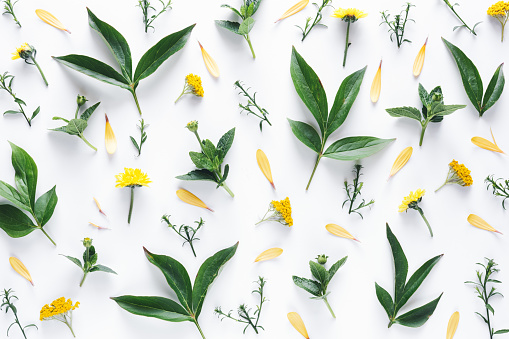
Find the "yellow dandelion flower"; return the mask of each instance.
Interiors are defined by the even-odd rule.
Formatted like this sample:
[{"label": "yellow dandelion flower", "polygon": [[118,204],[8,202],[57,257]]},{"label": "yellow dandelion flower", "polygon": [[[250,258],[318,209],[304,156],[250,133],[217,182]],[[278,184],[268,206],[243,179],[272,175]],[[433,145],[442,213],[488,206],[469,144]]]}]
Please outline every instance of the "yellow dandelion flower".
[{"label": "yellow dandelion flower", "polygon": [[357,21],[358,19],[365,18],[368,14],[364,12],[361,10],[354,8],[342,9],[344,8],[339,8],[333,12],[332,17],[340,18],[344,21],[348,21],[353,22]]},{"label": "yellow dandelion flower", "polygon": [[14,60],[22,58],[25,60],[29,59],[31,54],[32,50],[31,46],[27,43],[23,43],[19,48],[16,48],[16,52],[13,52],[12,54],[12,58],[10,59]]},{"label": "yellow dandelion flower", "polygon": [[462,186],[470,186],[473,184],[473,180],[470,174],[471,172],[464,164],[460,164],[454,159],[449,165],[449,171],[447,177],[445,181],[435,192],[447,184],[458,184]]},{"label": "yellow dandelion flower", "polygon": [[185,83],[184,88],[182,92],[175,102],[176,103],[183,95],[188,94],[194,94],[195,96],[202,97],[204,96],[204,90],[202,86],[202,84],[201,77],[197,75],[192,74],[188,74],[185,79]]},{"label": "yellow dandelion flower", "polygon": [[415,192],[411,191],[409,195],[403,199],[402,203],[399,207],[399,212],[404,212],[408,210],[408,209],[412,209],[417,210],[425,222],[427,226],[430,233],[431,237],[433,237],[433,233],[431,227],[424,214],[422,210],[418,205],[421,201],[425,193],[425,190],[421,189],[417,189]]},{"label": "yellow dandelion flower", "polygon": [[124,173],[121,173],[115,176],[117,180],[115,187],[119,187],[122,188],[127,187],[131,188],[131,195],[129,212],[128,217],[128,223],[130,224],[131,217],[132,213],[134,196],[134,187],[140,187],[144,186],[148,187],[148,184],[152,182],[148,177],[147,174],[143,173],[140,169],[124,168]]},{"label": "yellow dandelion flower", "polygon": [[[290,227],[293,226],[292,210],[289,198],[288,197],[283,200],[278,201],[274,200],[270,203],[268,210],[262,219],[256,225],[262,222],[267,221],[275,221]],[[274,212],[270,216],[266,217],[269,212]]]},{"label": "yellow dandelion flower", "polygon": [[62,297],[55,300],[49,305],[45,305],[41,308],[40,315],[40,321],[49,320],[57,320],[66,324],[75,337],[72,327],[72,311],[79,307],[80,303],[76,302],[74,305],[71,299],[65,299],[65,297]]},{"label": "yellow dandelion flower", "polygon": [[495,18],[500,22],[502,30],[501,39],[503,43],[505,25],[507,22],[509,18],[509,2],[500,1],[488,7],[487,14],[490,16]]}]

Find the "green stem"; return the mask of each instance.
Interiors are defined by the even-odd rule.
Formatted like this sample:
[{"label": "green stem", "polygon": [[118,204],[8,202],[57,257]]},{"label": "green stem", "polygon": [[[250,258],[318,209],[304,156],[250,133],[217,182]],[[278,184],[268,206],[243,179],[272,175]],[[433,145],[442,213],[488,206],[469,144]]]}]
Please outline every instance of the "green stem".
[{"label": "green stem", "polygon": [[447,179],[440,187],[435,190],[435,192],[436,192],[446,185],[447,183],[448,185]]},{"label": "green stem", "polygon": [[203,339],[206,339],[202,330],[197,321],[198,320],[194,320],[194,322],[201,335]]},{"label": "green stem", "polygon": [[131,90],[131,92],[135,101],[137,108],[141,117],[142,114],[141,109],[139,103],[135,90],[133,90],[135,89]]},{"label": "green stem", "polygon": [[[233,199],[234,196],[234,194],[231,190],[226,184],[224,181],[221,185],[229,194]],[[218,175],[222,178],[220,174]]]},{"label": "green stem", "polygon": [[39,71],[44,81],[46,86],[48,86],[48,83],[44,74],[38,63],[36,62],[35,58],[31,57],[32,62],[35,64]]},{"label": "green stem", "polygon": [[56,246],[56,244],[53,240],[46,232],[41,225],[39,228],[53,244],[54,245]]},{"label": "green stem", "polygon": [[425,222],[429,230],[431,237],[433,237],[433,232],[429,223],[424,215],[424,214],[421,208],[417,207],[417,211],[418,211]]},{"label": "green stem", "polygon": [[349,46],[349,34],[350,26],[351,22],[349,21],[348,20],[347,25],[346,40],[345,45],[344,56],[343,63],[343,67],[345,67],[347,55],[348,50]]},{"label": "green stem", "polygon": [[82,279],[80,283],[80,286],[81,288],[85,280],[88,273],[89,272],[84,272],[83,278]]},{"label": "green stem", "polygon": [[248,34],[247,34],[245,37],[246,41],[247,41],[251,51],[253,58],[254,60],[256,57],[251,41],[250,40],[250,38]]},{"label": "green stem", "polygon": [[97,148],[95,147],[91,144],[89,142],[83,135],[79,135],[80,139],[81,139],[90,147],[95,151],[97,151]]},{"label": "green stem", "polygon": [[74,338],[75,337],[76,337],[71,325],[67,322],[67,318],[64,322],[70,330]]},{"label": "green stem", "polygon": [[135,186],[132,186],[130,187],[131,189],[130,204],[128,218],[128,224],[130,224],[131,220],[132,210],[133,210],[134,192]]},{"label": "green stem", "polygon": [[422,144],[426,128],[427,128],[428,121],[426,120],[424,124],[421,123],[422,127],[420,136],[419,145],[420,146],[422,146]]},{"label": "green stem", "polygon": [[452,5],[448,2],[450,1],[444,0],[446,3],[457,17],[463,24],[473,35],[477,35],[463,20],[454,9]]},{"label": "green stem", "polygon": [[78,104],[75,114],[75,119],[78,119],[78,115],[80,107]]},{"label": "green stem", "polygon": [[184,86],[184,88],[182,92],[179,96],[175,101],[174,103],[176,104],[183,95],[187,93],[186,92],[187,86]]},{"label": "green stem", "polygon": [[313,178],[318,165],[322,156],[322,155],[321,151],[320,154],[318,156],[310,178],[306,187],[306,190],[308,190],[311,182]]},{"label": "green stem", "polygon": [[334,319],[336,318],[336,317],[326,297],[323,298],[323,299],[331,314]]},{"label": "green stem", "polygon": [[[16,311],[14,314],[15,318],[15,322],[19,327],[25,339],[27,339],[24,329],[21,325],[17,316],[17,315]],[[11,306],[12,308],[12,305]]]}]

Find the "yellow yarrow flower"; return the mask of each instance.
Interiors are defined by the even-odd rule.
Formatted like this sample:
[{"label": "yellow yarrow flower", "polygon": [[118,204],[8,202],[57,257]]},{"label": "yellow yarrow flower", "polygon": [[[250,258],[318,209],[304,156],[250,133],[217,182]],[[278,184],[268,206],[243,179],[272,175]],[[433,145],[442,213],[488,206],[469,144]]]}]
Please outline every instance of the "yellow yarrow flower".
[{"label": "yellow yarrow flower", "polygon": [[147,175],[148,174],[142,173],[140,169],[124,168],[124,173],[121,173],[115,176],[117,180],[115,187],[121,187],[119,188],[138,186],[144,186],[148,187],[148,184],[152,182],[150,180]]},{"label": "yellow yarrow flower", "polygon": [[[275,200],[271,201],[270,205],[268,210],[262,219],[257,224],[266,221],[275,221],[290,227],[293,226],[292,210],[290,201],[288,197],[283,200],[277,201]],[[266,218],[265,219],[266,215],[270,212],[274,212],[273,214]]]},{"label": "yellow yarrow flower", "polygon": [[184,88],[182,92],[175,102],[175,103],[185,94],[194,94],[195,96],[202,97],[204,96],[204,90],[202,85],[202,81],[200,76],[192,74],[188,74],[185,79],[185,83]]},{"label": "yellow yarrow flower", "polygon": [[80,302],[73,303],[71,299],[65,299],[65,297],[62,297],[55,300],[49,305],[45,305],[41,308],[40,315],[40,321],[49,320],[57,320],[66,324],[71,331],[74,337],[75,336],[74,332],[72,328],[72,311],[80,306]]},{"label": "yellow yarrow flower", "polygon": [[344,21],[349,21],[354,22],[358,20],[358,19],[365,18],[368,14],[364,12],[361,10],[354,8],[342,9],[344,8],[339,8],[333,12],[332,17],[340,18]]},{"label": "yellow yarrow flower", "polygon": [[421,189],[417,189],[415,192],[411,191],[409,195],[403,199],[402,203],[399,207],[399,212],[405,212],[409,209],[412,209],[417,210],[425,222],[427,226],[430,233],[431,237],[433,237],[433,233],[431,227],[424,214],[422,210],[418,205],[421,201],[425,193],[425,190]]},{"label": "yellow yarrow flower", "polygon": [[487,14],[495,18],[500,22],[502,26],[502,31],[501,40],[503,43],[504,32],[505,28],[505,24],[507,23],[509,16],[509,2],[500,1],[490,6],[487,11]]},{"label": "yellow yarrow flower", "polygon": [[472,172],[463,164],[459,164],[457,160],[453,160],[449,165],[449,171],[447,177],[445,181],[435,192],[447,184],[458,184],[462,186],[470,186],[473,184],[473,180],[470,174]]}]

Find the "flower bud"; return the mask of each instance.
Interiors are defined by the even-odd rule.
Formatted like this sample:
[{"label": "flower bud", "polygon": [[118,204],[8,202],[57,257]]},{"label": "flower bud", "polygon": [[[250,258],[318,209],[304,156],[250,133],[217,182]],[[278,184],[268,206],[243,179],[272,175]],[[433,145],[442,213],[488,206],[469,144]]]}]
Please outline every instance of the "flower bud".
[{"label": "flower bud", "polygon": [[197,131],[198,127],[198,121],[193,121],[189,122],[186,126],[186,127],[189,131],[193,132],[193,133]]},{"label": "flower bud", "polygon": [[443,96],[441,93],[434,93],[432,97],[432,101],[436,102],[440,102],[442,100]]},{"label": "flower bud", "polygon": [[80,107],[85,104],[86,101],[88,101],[85,96],[82,96],[78,94],[77,99],[77,103],[78,107]]},{"label": "flower bud", "polygon": [[92,239],[88,238],[84,238],[83,243],[83,244],[86,248],[90,248],[92,245]]},{"label": "flower bud", "polygon": [[324,254],[320,255],[318,255],[316,259],[319,264],[324,265],[327,263],[328,256],[327,256]]}]

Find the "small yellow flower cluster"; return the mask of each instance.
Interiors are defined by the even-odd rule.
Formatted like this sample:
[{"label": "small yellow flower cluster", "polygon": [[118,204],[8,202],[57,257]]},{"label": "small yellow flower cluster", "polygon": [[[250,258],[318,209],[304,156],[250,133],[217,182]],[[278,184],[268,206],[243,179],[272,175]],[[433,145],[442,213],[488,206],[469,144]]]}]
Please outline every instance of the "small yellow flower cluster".
[{"label": "small yellow flower cluster", "polygon": [[334,11],[332,17],[340,18],[344,21],[349,21],[354,22],[359,19],[365,17],[369,14],[362,12],[364,11],[354,8],[350,8],[346,9],[338,8],[338,9]]},{"label": "small yellow flower cluster", "polygon": [[73,306],[73,303],[71,299],[65,299],[65,297],[61,297],[53,301],[50,306],[46,305],[43,306],[40,312],[40,321],[46,320],[50,320],[49,319],[60,314],[65,314],[70,311],[74,310],[74,309],[79,307],[80,302],[76,302]]},{"label": "small yellow flower cluster", "polygon": [[152,182],[150,180],[147,175],[148,174],[142,173],[140,169],[124,168],[125,172],[119,174],[115,176],[117,180],[115,187],[121,187],[144,186],[148,187],[148,184]]},{"label": "small yellow flower cluster", "polygon": [[455,160],[453,160],[449,165],[450,168],[456,175],[461,181],[459,184],[463,186],[469,186],[473,184],[473,180],[470,174],[472,172],[462,164],[460,164]]},{"label": "small yellow flower cluster", "polygon": [[509,2],[500,1],[490,6],[487,11],[487,14],[493,17],[500,16],[506,16],[507,12],[509,12]]},{"label": "small yellow flower cluster", "polygon": [[13,52],[12,54],[12,58],[10,59],[15,60],[21,58],[26,59],[28,58],[26,53],[29,52],[33,51],[28,43],[25,43],[18,48],[16,48],[16,52]]},{"label": "small yellow flower cluster", "polygon": [[291,215],[292,211],[290,201],[288,197],[286,199],[279,201],[275,201],[274,199],[271,203],[273,207],[276,211],[284,219],[284,223],[288,225],[288,226],[292,226],[293,224],[293,219]]},{"label": "small yellow flower cluster", "polygon": [[410,204],[416,202],[417,202],[424,196],[425,192],[425,190],[421,189],[417,189],[414,194],[413,190],[408,196],[403,199],[402,203],[399,207],[399,212],[404,212],[408,209]]},{"label": "small yellow flower cluster", "polygon": [[192,74],[188,74],[186,77],[186,83],[190,86],[192,87],[193,94],[197,96],[203,97],[204,95],[204,90],[202,86],[202,84],[201,77],[197,75]]}]

